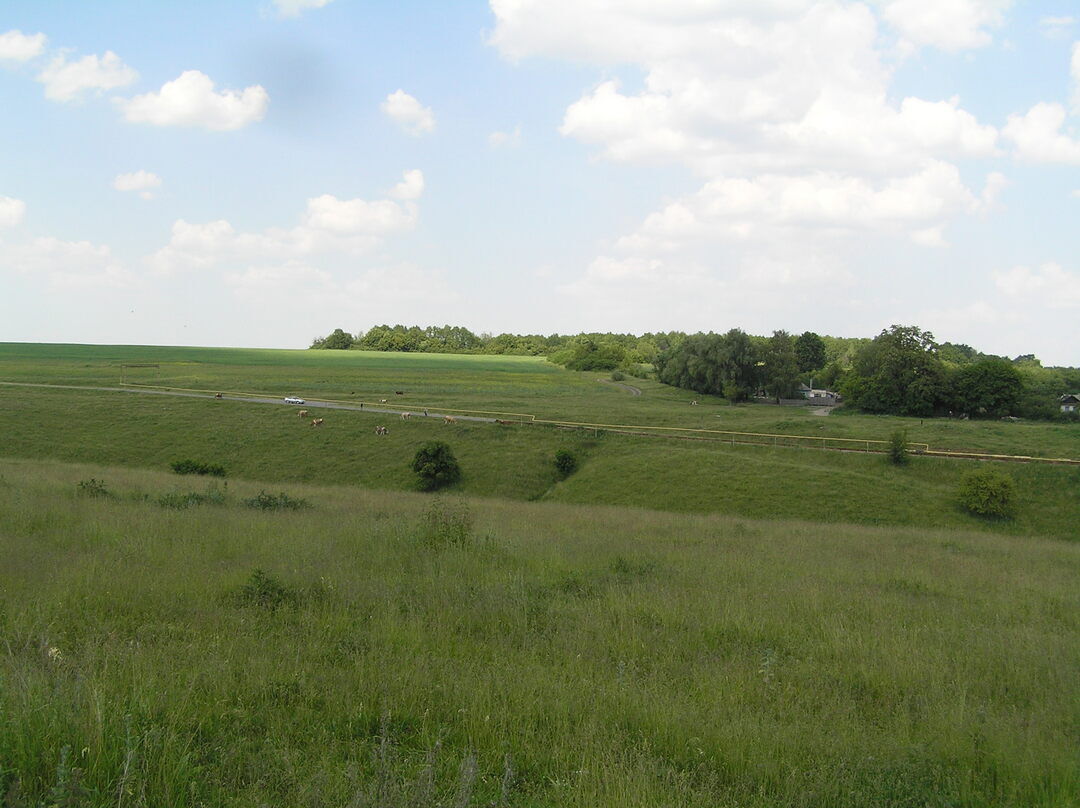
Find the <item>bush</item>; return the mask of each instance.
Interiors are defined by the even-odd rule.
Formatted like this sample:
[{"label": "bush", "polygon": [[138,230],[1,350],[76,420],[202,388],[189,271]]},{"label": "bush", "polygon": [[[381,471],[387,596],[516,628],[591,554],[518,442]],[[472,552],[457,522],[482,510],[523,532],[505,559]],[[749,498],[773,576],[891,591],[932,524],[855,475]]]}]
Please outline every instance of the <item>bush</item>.
[{"label": "bush", "polygon": [[422,490],[430,491],[453,483],[459,480],[461,475],[460,467],[450,448],[444,441],[429,441],[422,445],[416,454],[411,464],[411,469],[417,474],[419,486]]},{"label": "bush", "polygon": [[625,378],[625,374],[620,370],[616,370],[611,373],[611,380],[618,382],[622,382]]},{"label": "bush", "polygon": [[576,456],[571,452],[564,449],[560,449],[555,454],[555,466],[560,479],[565,479],[577,470],[578,466],[578,461]]},{"label": "bush", "polygon": [[299,510],[311,507],[310,503],[305,499],[292,497],[283,492],[276,495],[260,491],[258,495],[252,498],[243,501],[246,506],[262,510]]},{"label": "bush", "polygon": [[256,569],[247,581],[234,596],[238,605],[255,607],[273,611],[283,606],[295,608],[299,605],[299,594],[275,578],[269,575],[260,569]]},{"label": "bush", "polygon": [[206,475],[218,477],[225,477],[226,473],[223,466],[215,464],[209,464],[188,459],[171,462],[170,466],[173,472],[184,475],[194,474],[201,475]]},{"label": "bush", "polygon": [[88,480],[80,481],[77,485],[77,492],[79,496],[95,498],[113,498],[114,496],[106,487],[104,481],[98,480],[93,477]]},{"label": "bush", "polygon": [[907,444],[907,434],[905,430],[896,430],[891,434],[888,445],[887,451],[887,455],[891,463],[898,465],[905,465],[909,460]]},{"label": "bush", "polygon": [[959,497],[961,506],[970,513],[984,517],[1006,519],[1011,518],[1015,510],[1015,491],[1012,478],[993,468],[984,468],[968,472],[961,479]]},{"label": "bush", "polygon": [[158,504],[163,507],[181,510],[194,506],[207,504],[218,505],[224,504],[226,499],[225,492],[217,487],[216,484],[211,484],[206,493],[192,492],[172,492],[163,495],[158,498]]}]

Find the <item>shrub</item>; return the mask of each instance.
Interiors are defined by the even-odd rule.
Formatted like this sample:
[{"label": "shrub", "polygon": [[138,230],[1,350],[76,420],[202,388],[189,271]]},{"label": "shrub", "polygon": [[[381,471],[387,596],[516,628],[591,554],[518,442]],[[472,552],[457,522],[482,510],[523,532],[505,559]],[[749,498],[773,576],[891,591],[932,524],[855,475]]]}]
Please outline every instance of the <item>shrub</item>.
[{"label": "shrub", "polygon": [[440,497],[436,497],[421,517],[418,532],[419,537],[423,543],[434,549],[452,546],[465,547],[473,542],[473,522],[470,510],[464,502],[460,502],[453,506],[449,505]]},{"label": "shrub", "polygon": [[611,373],[611,380],[618,382],[622,382],[625,378],[625,374],[620,370],[616,370]]},{"label": "shrub", "polygon": [[256,607],[273,611],[283,606],[297,607],[299,603],[299,597],[298,593],[260,569],[256,569],[247,581],[234,596],[239,605]]},{"label": "shrub", "polygon": [[81,496],[95,498],[112,498],[115,496],[106,487],[104,481],[98,480],[93,477],[88,480],[80,481],[77,485],[77,494]]},{"label": "shrub", "polygon": [[970,513],[984,517],[1006,519],[1011,518],[1015,509],[1015,491],[1012,478],[993,468],[984,468],[967,472],[961,479],[959,497],[961,506]]},{"label": "shrub", "polygon": [[194,474],[201,475],[206,475],[218,477],[225,477],[226,473],[224,467],[220,465],[200,462],[188,459],[171,462],[170,466],[173,472],[184,475]]},{"label": "shrub", "polygon": [[244,500],[244,504],[250,507],[262,510],[299,510],[312,507],[310,503],[302,498],[291,497],[283,492],[276,495],[261,491],[258,495],[252,498]]},{"label": "shrub", "polygon": [[158,499],[158,504],[163,507],[181,510],[194,506],[207,504],[218,505],[224,504],[226,499],[225,492],[212,484],[205,493],[193,492],[173,492],[161,495]]},{"label": "shrub", "polygon": [[890,436],[887,451],[887,455],[890,462],[896,465],[905,465],[909,460],[907,444],[907,434],[905,430],[896,430]]},{"label": "shrub", "polygon": [[419,486],[422,490],[430,491],[453,483],[459,480],[461,475],[460,467],[450,448],[444,441],[427,441],[417,452],[411,464],[411,469],[417,474]]},{"label": "shrub", "polygon": [[576,456],[568,450],[564,449],[556,451],[554,460],[557,472],[560,479],[565,479],[577,470],[578,466],[578,461]]}]

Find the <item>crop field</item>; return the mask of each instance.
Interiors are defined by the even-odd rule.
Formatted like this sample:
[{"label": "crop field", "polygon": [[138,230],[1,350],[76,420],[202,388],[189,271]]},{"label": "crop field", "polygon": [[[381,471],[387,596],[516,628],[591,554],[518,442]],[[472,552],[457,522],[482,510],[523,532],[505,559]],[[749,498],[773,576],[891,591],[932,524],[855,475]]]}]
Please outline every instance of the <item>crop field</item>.
[{"label": "crop field", "polygon": [[[0,391],[0,790],[6,806],[562,806],[1066,808],[1080,798],[1080,466],[919,457],[896,467],[879,454],[747,445],[543,425],[400,417],[376,409],[519,413],[554,420],[885,440],[898,428],[935,448],[1080,459],[1080,429],[1073,425],[816,415],[803,408],[728,404],[639,379],[569,372],[536,358],[309,351],[0,344],[0,383]],[[962,474],[986,466],[1009,474],[1018,495],[1015,518],[987,521],[962,511],[956,497]],[[419,494],[409,464],[421,443],[446,440],[461,463],[463,478],[443,495]],[[365,410],[319,409],[320,429],[283,404],[213,399],[213,391],[365,403]],[[171,474],[170,463],[187,459],[224,466],[225,479]],[[127,383],[210,392],[194,398],[120,388],[122,363]],[[577,471],[561,480],[552,461],[561,448],[578,457]]]}]

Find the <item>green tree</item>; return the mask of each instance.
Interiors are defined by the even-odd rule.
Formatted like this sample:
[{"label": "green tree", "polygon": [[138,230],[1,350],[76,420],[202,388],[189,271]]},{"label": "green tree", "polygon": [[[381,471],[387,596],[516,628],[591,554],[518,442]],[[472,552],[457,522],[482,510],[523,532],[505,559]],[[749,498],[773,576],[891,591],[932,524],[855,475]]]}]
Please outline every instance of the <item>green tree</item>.
[{"label": "green tree", "polygon": [[[766,342],[763,354],[763,371],[765,386],[768,393],[779,403],[782,398],[789,398],[793,396],[798,383],[799,373],[796,340],[784,330],[777,330]],[[822,356],[824,348],[822,344]]]},{"label": "green tree", "polygon": [[826,363],[826,346],[824,340],[816,333],[807,331],[797,338],[795,345],[795,352],[799,371],[806,373],[823,368]]},{"label": "green tree", "polygon": [[851,371],[843,376],[841,390],[849,403],[865,411],[916,416],[927,416],[944,407],[948,395],[944,366],[937,357],[933,335],[916,327],[894,325],[859,350],[855,357]]},{"label": "green tree", "polygon": [[441,441],[428,441],[418,450],[411,464],[411,469],[417,474],[419,486],[422,490],[429,491],[449,485],[459,480],[461,475],[460,466],[448,444]]},{"label": "green tree", "polygon": [[337,327],[329,336],[324,339],[319,347],[326,349],[331,349],[342,350],[351,348],[354,342],[353,337],[342,329]]},{"label": "green tree", "polygon": [[1012,363],[1002,359],[989,358],[961,367],[953,376],[951,384],[952,410],[974,417],[999,417],[1014,414],[1018,408],[1024,393],[1024,377]]}]

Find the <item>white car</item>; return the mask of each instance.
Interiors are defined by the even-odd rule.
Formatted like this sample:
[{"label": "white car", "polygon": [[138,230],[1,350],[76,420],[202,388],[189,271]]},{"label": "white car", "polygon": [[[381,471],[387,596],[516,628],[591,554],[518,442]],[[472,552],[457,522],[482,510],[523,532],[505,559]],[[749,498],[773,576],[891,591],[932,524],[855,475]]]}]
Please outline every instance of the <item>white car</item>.
[{"label": "white car", "polygon": [[297,397],[284,397],[284,403],[292,405],[302,405],[306,403],[304,399]]}]

